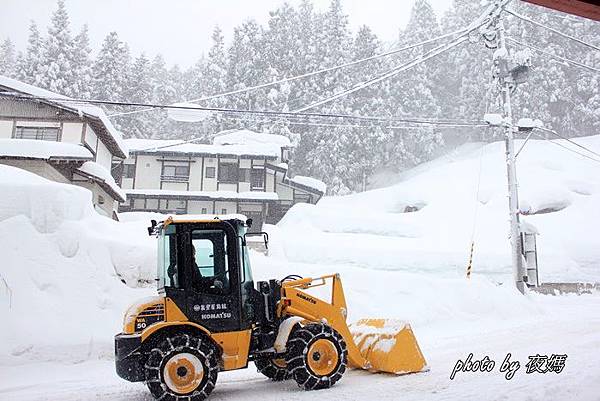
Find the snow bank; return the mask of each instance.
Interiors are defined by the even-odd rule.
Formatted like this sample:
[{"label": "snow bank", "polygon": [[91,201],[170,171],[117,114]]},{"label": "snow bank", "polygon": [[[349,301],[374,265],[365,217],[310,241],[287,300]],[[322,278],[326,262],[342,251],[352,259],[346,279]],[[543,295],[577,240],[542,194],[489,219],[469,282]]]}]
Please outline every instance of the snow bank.
[{"label": "snow bank", "polygon": [[[285,255],[291,262],[336,264],[361,266],[370,269],[434,274],[438,277],[464,277],[473,231],[475,227],[474,276],[483,275],[497,282],[511,282],[511,268],[504,154],[504,143],[469,144],[441,158],[394,177],[388,176],[388,182],[399,182],[391,186],[342,197],[325,197],[316,205],[296,204],[278,225]],[[521,211],[529,214],[521,219],[537,228],[540,274],[541,281],[568,280],[600,280],[600,164],[564,150],[547,141],[530,141],[519,156],[517,171],[519,183]],[[576,139],[584,145],[600,153],[600,136]],[[482,169],[479,194],[477,188],[480,164]],[[517,140],[517,148],[523,143]]]},{"label": "snow bank", "polygon": [[[144,234],[147,222],[135,221],[119,223],[99,215],[93,210],[90,191],[81,187],[53,182],[18,168],[0,165],[0,242],[2,246],[3,261],[0,267],[0,308],[5,329],[0,332],[0,352],[13,355],[42,353],[53,348],[65,345],[82,347],[91,353],[96,353],[98,344],[105,351],[113,335],[120,330],[123,312],[132,301],[155,290],[130,288],[153,283],[156,269],[154,240]],[[126,281],[131,287],[124,285],[121,280]]]}]

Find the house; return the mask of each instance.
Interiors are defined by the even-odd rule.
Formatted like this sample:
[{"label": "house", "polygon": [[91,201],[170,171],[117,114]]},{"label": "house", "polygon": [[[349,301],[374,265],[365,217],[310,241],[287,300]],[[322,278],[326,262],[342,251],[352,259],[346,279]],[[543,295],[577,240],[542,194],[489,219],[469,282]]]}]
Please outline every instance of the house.
[{"label": "house", "polygon": [[128,139],[129,157],[121,164],[121,185],[127,196],[127,201],[121,205],[120,211],[149,211],[162,213],[217,214],[241,213],[255,220],[254,229],[260,229],[263,222],[277,223],[292,205],[298,202],[315,203],[322,197],[326,190],[325,184],[313,178],[298,176],[291,178],[288,173],[288,164],[292,148],[289,139],[284,136],[260,133],[247,130],[229,130],[216,135],[212,144],[201,144],[176,140],[156,140]]},{"label": "house", "polygon": [[75,103],[73,99],[0,75],[0,163],[21,168],[58,182],[74,184],[87,188],[92,192],[94,208],[100,213],[115,218],[119,202],[125,201],[125,195],[114,180],[110,172],[113,161],[126,158],[128,153],[125,143],[106,115],[100,108],[87,104]]}]

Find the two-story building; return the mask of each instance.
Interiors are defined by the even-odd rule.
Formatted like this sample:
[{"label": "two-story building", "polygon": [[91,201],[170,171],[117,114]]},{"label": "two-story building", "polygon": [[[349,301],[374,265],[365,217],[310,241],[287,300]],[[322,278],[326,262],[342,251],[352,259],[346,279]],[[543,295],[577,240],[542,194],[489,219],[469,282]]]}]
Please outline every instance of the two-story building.
[{"label": "two-story building", "polygon": [[120,211],[149,211],[163,213],[217,214],[240,213],[254,219],[256,228],[260,228],[263,222],[276,223],[292,205],[298,202],[316,203],[326,191],[325,184],[313,178],[298,176],[292,178],[288,177],[288,163],[292,147],[288,138],[283,136],[259,133],[246,130],[230,130],[218,134],[210,145],[173,140],[154,140],[128,139],[129,157],[116,169],[121,169],[121,185],[127,196],[127,201],[121,205]]},{"label": "two-story building", "polygon": [[88,104],[77,103],[67,97],[9,78],[0,76],[0,163],[21,168],[55,181],[79,185],[92,191],[94,208],[100,213],[116,219],[116,211],[119,203],[125,201],[125,196],[111,175],[111,170],[114,159],[121,160],[127,157],[128,151],[119,132],[113,126],[102,109]]}]

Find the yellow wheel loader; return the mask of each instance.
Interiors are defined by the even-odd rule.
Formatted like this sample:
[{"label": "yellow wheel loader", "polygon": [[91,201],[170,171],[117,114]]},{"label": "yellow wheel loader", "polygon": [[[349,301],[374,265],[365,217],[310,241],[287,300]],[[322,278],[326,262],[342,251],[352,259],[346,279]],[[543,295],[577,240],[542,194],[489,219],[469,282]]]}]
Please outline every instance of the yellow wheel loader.
[{"label": "yellow wheel loader", "polygon": [[[379,319],[363,319],[350,326],[346,323],[347,310],[341,280],[337,274],[315,278],[288,276],[281,280],[253,281],[246,241],[251,221],[240,215],[221,216],[170,216],[160,223],[153,221],[148,233],[158,236],[158,296],[142,300],[130,307],[125,314],[123,332],[115,336],[116,372],[124,379],[135,382],[144,381],[155,398],[165,401],[200,401],[209,396],[216,383],[218,372],[245,368],[251,360],[261,373],[275,381],[293,379],[306,391],[332,387],[349,367],[399,374],[423,371],[426,363],[409,325],[401,322]],[[331,285],[331,293],[326,297],[312,294],[311,288]]]}]

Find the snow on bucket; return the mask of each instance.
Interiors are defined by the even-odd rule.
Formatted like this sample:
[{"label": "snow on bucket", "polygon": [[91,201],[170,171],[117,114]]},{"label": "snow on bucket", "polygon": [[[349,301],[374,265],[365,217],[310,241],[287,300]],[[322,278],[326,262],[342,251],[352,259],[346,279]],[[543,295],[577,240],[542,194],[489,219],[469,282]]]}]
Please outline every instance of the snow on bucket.
[{"label": "snow on bucket", "polygon": [[361,354],[368,362],[368,370],[376,372],[385,372],[397,374],[420,372],[427,369],[426,362],[422,354],[415,337],[409,324],[400,320],[386,319],[362,319],[348,327]]}]

